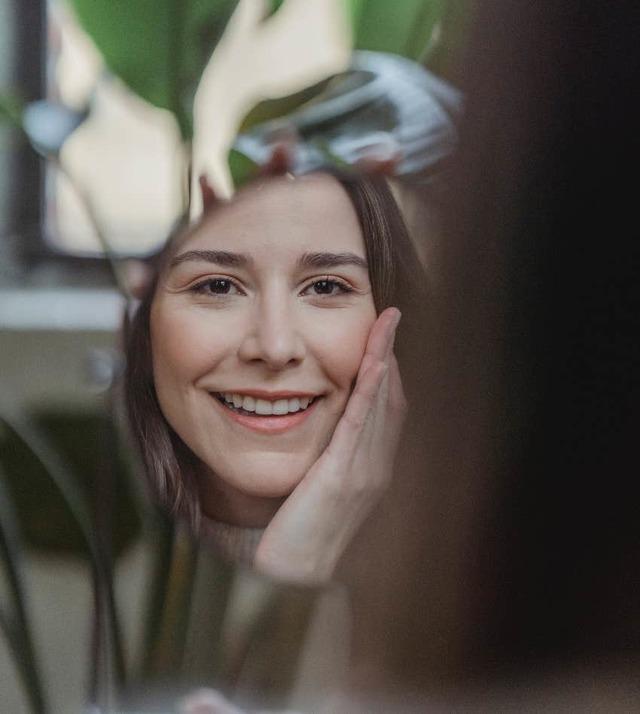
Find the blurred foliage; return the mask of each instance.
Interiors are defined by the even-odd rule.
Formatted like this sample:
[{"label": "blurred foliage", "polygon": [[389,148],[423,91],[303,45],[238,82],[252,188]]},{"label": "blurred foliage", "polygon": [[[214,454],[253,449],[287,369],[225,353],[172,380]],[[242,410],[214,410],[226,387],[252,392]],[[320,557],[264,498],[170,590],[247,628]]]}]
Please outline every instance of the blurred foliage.
[{"label": "blurred foliage", "polygon": [[[395,174],[419,181],[429,181],[457,143],[456,121],[461,111],[462,100],[458,92],[417,63],[395,54],[378,52],[355,51],[348,69],[324,82],[319,92],[308,99],[301,93],[259,105],[246,119],[242,126],[251,128],[239,133],[228,160],[236,187],[246,180],[246,172],[236,171],[240,164],[238,153],[245,155],[258,165],[265,164],[279,143],[284,141],[290,144],[291,170],[295,173],[313,171],[327,164],[342,167],[354,166],[373,158],[395,162]],[[271,116],[267,121],[255,123],[258,116]],[[284,116],[277,116],[278,109],[286,112]]]},{"label": "blurred foliage", "polygon": [[[2,446],[2,462],[7,476],[8,488],[13,498],[26,544],[39,550],[60,554],[87,556],[87,546],[79,524],[70,515],[68,502],[48,474],[47,470],[28,445],[11,430],[6,430]],[[35,415],[34,422],[41,432],[56,449],[64,460],[70,484],[84,502],[96,505],[96,470],[109,468],[109,459],[105,453],[105,434],[113,428],[107,416],[98,413],[89,415],[48,412]],[[139,536],[140,522],[129,488],[124,454],[116,455],[113,461],[113,474],[106,474],[113,489],[110,498],[119,505],[114,511],[111,538],[115,556],[119,554]]]},{"label": "blurred foliage", "polygon": [[434,43],[434,31],[442,17],[448,0],[403,0],[399,2],[389,2],[389,0],[345,0],[351,21],[353,49],[359,49],[394,53],[421,62]]},{"label": "blurred foliage", "polygon": [[203,71],[220,39],[239,0],[137,0],[130,2],[107,0],[70,0],[78,19],[95,43],[109,69],[120,78],[139,96],[154,105],[172,112],[178,123],[183,139],[191,139],[193,132],[193,99]]},{"label": "blurred foliage", "polygon": [[17,96],[10,92],[2,91],[0,94],[0,123],[7,123],[19,128],[22,128],[23,101]]},{"label": "blurred foliage", "polygon": [[[454,121],[461,109],[461,99],[455,90],[428,73],[420,71],[419,61],[429,66],[431,58],[436,58],[439,68],[446,69],[451,54],[459,50],[460,40],[466,30],[465,20],[471,0],[406,0],[401,3],[392,3],[385,0],[342,0],[351,25],[353,49],[371,52],[355,52],[348,70],[283,97],[262,101],[250,110],[241,123],[238,137],[229,154],[229,166],[234,185],[239,186],[247,179],[247,173],[237,154],[245,153],[254,163],[264,163],[278,141],[292,139],[298,143],[298,163],[294,170],[310,170],[324,163],[353,165],[369,152],[384,152],[402,157],[397,169],[399,174],[417,174],[437,166],[440,160],[451,151],[457,139]],[[440,49],[444,39],[447,49]]]},{"label": "blurred foliage", "polygon": [[327,86],[333,79],[333,77],[329,77],[293,93],[279,98],[265,100],[259,103],[249,111],[242,121],[238,131],[243,132],[247,131],[258,124],[278,118],[291,113],[296,109],[310,101],[323,92]]},{"label": "blurred foliage", "polygon": [[40,673],[34,647],[31,629],[26,609],[26,590],[23,569],[23,544],[17,514],[5,484],[5,473],[0,466],[0,548],[1,562],[4,566],[8,589],[10,605],[3,603],[0,609],[0,624],[15,658],[17,668],[22,680],[33,711],[42,714],[47,711]]},{"label": "blurred foliage", "polygon": [[227,160],[231,176],[236,187],[241,185],[257,175],[259,171],[259,165],[245,154],[232,148],[228,154]]},{"label": "blurred foliage", "polygon": [[476,9],[476,0],[447,0],[437,33],[437,40],[430,49],[424,61],[425,65],[437,75],[448,81],[457,81],[456,73],[460,65],[466,44],[467,38]]},{"label": "blurred foliage", "polygon": [[[107,0],[71,0],[79,20],[96,44],[110,70],[119,77],[139,96],[154,105],[169,110],[175,116],[184,139],[190,140],[193,133],[193,100],[203,71],[224,31],[238,0],[138,0],[135,4],[114,3]],[[405,0],[401,3],[392,3],[387,0],[342,0],[351,23],[354,48],[398,54],[417,61],[423,60],[433,47],[448,0]],[[261,103],[243,120],[242,131],[262,122],[287,115],[321,93],[326,87],[327,79],[286,97]],[[270,17],[281,8],[284,0],[270,0],[266,4],[265,19]],[[243,169],[233,157],[232,175],[237,182]]]},{"label": "blurred foliage", "polygon": [[[422,59],[434,43],[434,31],[438,23],[442,19],[449,4],[461,5],[470,0],[405,0],[401,3],[395,3],[384,0],[342,0],[351,26],[353,49],[369,50],[393,53],[412,59]],[[239,132],[245,132],[257,125],[290,114],[323,93],[329,83],[335,83],[339,76],[332,76],[285,96],[264,100],[251,109],[240,123]]]},{"label": "blurred foliage", "polygon": [[265,14],[264,19],[267,19],[273,16],[282,6],[285,0],[266,0],[265,4],[267,8]]},{"label": "blurred foliage", "polygon": [[[104,478],[96,478],[95,464],[112,464],[114,455],[111,437],[101,443],[109,445],[109,452],[94,448],[91,453],[91,463],[82,473],[85,478],[92,476],[98,497],[92,509],[84,488],[78,482],[78,473],[69,463],[56,441],[51,439],[44,426],[48,421],[45,415],[31,416],[14,404],[3,404],[0,416],[5,427],[2,432],[2,463],[7,473],[9,485],[16,479],[16,489],[11,489],[15,511],[19,515],[22,529],[28,533],[29,510],[23,514],[20,505],[30,506],[36,533],[44,526],[47,530],[47,538],[56,537],[60,525],[76,537],[75,545],[85,556],[90,569],[94,600],[94,635],[90,660],[92,670],[89,699],[93,703],[100,701],[124,681],[126,667],[113,586],[113,576],[110,554],[110,537],[105,532],[105,519],[101,512],[107,505],[98,484],[104,486]],[[58,522],[49,523],[46,498],[48,487],[50,497],[59,499],[58,506],[65,516]],[[83,432],[78,430],[77,423],[67,430],[66,443],[74,445],[70,451],[73,455],[83,442],[76,437]],[[29,463],[40,477],[27,490],[21,491],[24,497],[22,505],[19,490],[29,483]],[[24,623],[16,623],[22,638],[27,637],[28,623],[26,618]],[[30,678],[25,678],[31,700],[35,701],[36,692]],[[2,552],[5,566],[11,567],[10,553]],[[24,594],[19,592],[19,597],[24,608]],[[82,415],[80,419],[83,424],[86,417]]]},{"label": "blurred foliage", "polygon": [[[248,113],[241,125],[241,138],[253,133],[262,154],[250,156],[234,147],[229,154],[229,168],[237,186],[255,174],[268,158],[271,139],[288,135],[304,144],[305,160],[353,164],[372,147],[398,149],[405,160],[415,159],[410,170],[418,171],[429,147],[449,151],[456,136],[453,122],[461,101],[456,92],[415,63],[422,62],[439,72],[461,45],[472,0],[341,0],[351,24],[353,49],[370,51],[366,66],[358,66],[356,54],[349,69],[289,95],[261,102]],[[95,598],[96,641],[91,656],[94,673],[90,701],[95,704],[100,667],[109,667],[111,657],[122,682],[125,672],[109,559],[103,545],[117,557],[137,538],[143,524],[130,488],[127,457],[115,447],[114,425],[107,414],[66,414],[54,412],[33,415],[31,426],[9,420],[0,439],[7,497],[0,511],[1,561],[10,577],[14,610],[0,609],[0,623],[11,643],[35,712],[45,712],[44,696],[31,648],[24,589],[20,576],[21,543],[48,552],[86,558],[90,564]],[[144,101],[173,113],[182,135],[187,166],[191,163],[190,147],[193,134],[193,100],[203,72],[223,34],[239,0],[67,0],[101,54],[108,69]],[[142,672],[156,673],[184,659],[186,622],[190,612],[196,551],[179,539],[168,519],[160,517],[147,534],[156,555],[148,590]],[[63,142],[86,117],[47,103],[31,104],[31,130],[26,124],[23,103],[7,92],[0,94],[0,122],[20,127],[49,159],[55,159]],[[215,609],[200,655],[204,666],[211,667],[212,640],[219,639],[221,620],[232,576],[214,563],[200,567],[208,610]],[[214,665],[232,678],[243,668],[255,637],[252,631],[227,663],[219,652]],[[302,602],[292,625],[300,637],[304,636],[308,607]],[[266,0],[263,20],[267,22],[283,5],[285,0]],[[107,500],[117,504],[110,518],[100,519],[105,485],[109,488]],[[285,635],[290,629],[285,621],[276,621],[275,632]],[[282,661],[291,656],[291,647],[282,642]],[[57,121],[57,134],[51,134],[52,116]],[[437,150],[427,161],[437,165]],[[268,621],[260,619],[254,626],[259,629]],[[89,202],[88,214],[97,222]]]}]

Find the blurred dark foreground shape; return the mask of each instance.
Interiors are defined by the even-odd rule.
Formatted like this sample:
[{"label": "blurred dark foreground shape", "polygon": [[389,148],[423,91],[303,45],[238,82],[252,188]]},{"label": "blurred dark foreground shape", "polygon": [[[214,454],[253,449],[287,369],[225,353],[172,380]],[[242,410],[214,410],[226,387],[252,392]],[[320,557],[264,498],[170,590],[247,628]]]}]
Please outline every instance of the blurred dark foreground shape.
[{"label": "blurred dark foreground shape", "polygon": [[640,244],[637,227],[638,101],[640,11],[635,3],[569,2],[556,3],[480,2],[466,59],[460,66],[460,85],[466,97],[466,116],[440,243],[431,248],[430,272],[437,326],[427,357],[429,417],[423,428],[427,453],[422,482],[410,485],[396,526],[368,543],[376,555],[377,581],[369,605],[357,613],[358,649],[352,679],[353,696],[335,705],[335,711],[455,711],[575,711],[628,712],[640,710],[640,615],[638,505],[635,483],[640,472],[637,445],[639,426]]}]

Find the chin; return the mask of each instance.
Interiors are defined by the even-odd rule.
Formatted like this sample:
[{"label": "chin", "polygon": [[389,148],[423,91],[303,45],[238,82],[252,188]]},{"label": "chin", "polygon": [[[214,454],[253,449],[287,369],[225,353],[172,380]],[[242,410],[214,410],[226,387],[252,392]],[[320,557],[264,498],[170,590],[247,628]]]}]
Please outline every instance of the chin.
[{"label": "chin", "polygon": [[241,458],[233,466],[227,465],[213,469],[219,480],[246,496],[266,498],[284,498],[291,494],[296,487],[300,483],[315,460],[313,456],[295,458],[288,454],[267,454]]}]

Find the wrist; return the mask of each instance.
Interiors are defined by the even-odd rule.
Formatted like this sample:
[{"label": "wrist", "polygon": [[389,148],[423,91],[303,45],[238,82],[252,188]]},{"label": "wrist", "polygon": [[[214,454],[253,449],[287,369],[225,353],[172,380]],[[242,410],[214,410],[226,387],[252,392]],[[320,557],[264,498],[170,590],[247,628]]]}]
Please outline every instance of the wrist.
[{"label": "wrist", "polygon": [[283,551],[263,540],[259,544],[254,555],[254,567],[258,572],[271,578],[291,584],[296,584],[315,587],[327,585],[331,582],[337,561],[330,552],[323,552],[317,556],[302,551],[296,552],[289,548]]}]

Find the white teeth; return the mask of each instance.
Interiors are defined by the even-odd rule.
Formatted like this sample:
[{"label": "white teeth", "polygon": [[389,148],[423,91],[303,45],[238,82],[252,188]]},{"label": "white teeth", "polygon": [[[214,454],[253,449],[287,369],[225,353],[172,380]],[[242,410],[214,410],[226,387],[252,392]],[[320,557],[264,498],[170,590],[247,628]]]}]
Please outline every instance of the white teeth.
[{"label": "white teeth", "polygon": [[300,401],[297,397],[292,399],[288,400],[288,411],[291,412],[295,412],[299,411],[300,407]]},{"label": "white teeth", "polygon": [[314,398],[304,397],[296,397],[289,399],[281,399],[273,401],[232,393],[220,393],[219,397],[225,401],[228,405],[236,409],[242,409],[249,412],[254,412],[259,415],[263,416],[272,415],[284,415],[288,413],[294,413],[305,409],[313,402]]},{"label": "white teeth", "polygon": [[255,407],[256,401],[253,397],[249,396],[244,396],[243,401],[242,408],[246,411],[255,411]]},{"label": "white teeth", "polygon": [[273,403],[266,400],[261,399],[257,399],[255,406],[255,412],[260,415],[270,415],[275,413],[274,407]]},{"label": "white teeth", "polygon": [[273,405],[273,414],[278,415],[282,415],[288,412],[288,399],[282,399],[274,402]]}]

